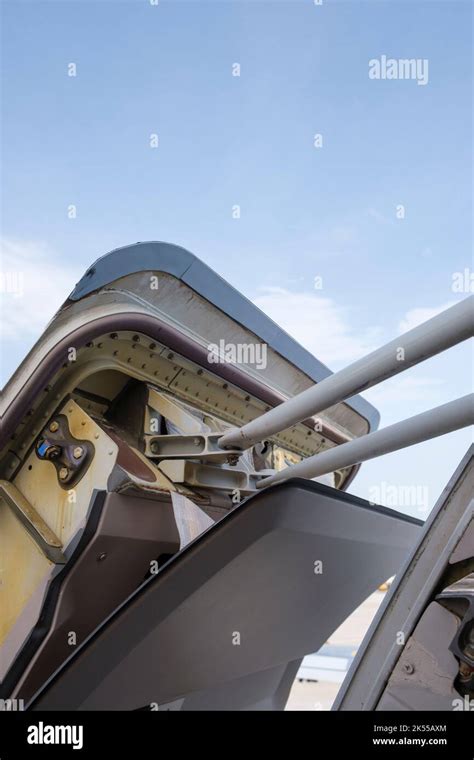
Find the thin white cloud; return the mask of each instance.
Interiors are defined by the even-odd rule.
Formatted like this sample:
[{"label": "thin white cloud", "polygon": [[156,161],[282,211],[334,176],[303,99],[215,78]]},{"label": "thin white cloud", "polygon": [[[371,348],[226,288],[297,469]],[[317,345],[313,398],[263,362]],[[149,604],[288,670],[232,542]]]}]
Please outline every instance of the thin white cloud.
[{"label": "thin white cloud", "polygon": [[[295,237],[295,244],[302,253],[309,256],[311,254],[317,252],[318,261],[323,261],[345,255],[351,255],[360,248],[360,235],[358,227],[358,223],[354,223],[351,218],[336,225],[323,226],[309,235],[301,237],[299,226],[289,227],[289,231],[293,233]],[[282,256],[286,256],[288,252],[282,251]]]},{"label": "thin white cloud", "polygon": [[351,325],[349,314],[331,299],[311,292],[294,292],[281,288],[264,288],[262,294],[253,300],[255,304],[300,343],[319,359],[331,367],[335,365],[343,366],[359,358],[375,348],[379,343],[377,329],[357,329]]},{"label": "thin white cloud", "polygon": [[82,272],[82,267],[60,259],[43,243],[2,239],[0,243],[0,309],[1,313],[0,336],[2,340],[30,340],[39,336],[47,324],[74,287]]},{"label": "thin white cloud", "polygon": [[[394,334],[385,336],[380,328],[358,329],[351,320],[351,314],[331,299],[312,292],[296,292],[281,288],[264,288],[261,295],[254,299],[254,303],[314,355],[333,369],[338,369],[369,353],[391,338]],[[420,366],[378,385],[362,394],[390,417],[400,415],[400,409],[437,404],[443,399],[446,384],[444,378],[431,376]],[[399,332],[404,332],[446,309],[453,304],[448,303],[435,307],[419,307],[408,310],[399,322]]]},{"label": "thin white cloud", "polygon": [[398,326],[399,333],[402,334],[435,316],[445,310],[454,305],[455,301],[451,301],[436,307],[417,307],[407,311]]},{"label": "thin white cloud", "polygon": [[[427,374],[425,366],[419,365],[376,386],[362,394],[379,408],[391,409],[396,412],[400,407],[408,409],[409,405],[414,404],[417,411],[419,402],[424,407],[442,403],[446,390],[446,383],[444,378],[431,376]],[[397,325],[399,334],[403,334],[449,308],[456,302],[452,301],[435,307],[416,307],[407,311]]]},{"label": "thin white cloud", "polygon": [[367,212],[369,216],[373,218],[377,221],[383,224],[394,224],[394,219],[388,217],[373,207],[370,207]]},{"label": "thin white cloud", "polygon": [[409,404],[418,402],[422,402],[423,406],[438,402],[444,390],[445,383],[443,379],[431,377],[426,375],[411,376],[404,374],[394,377],[364,392],[364,396],[375,405],[383,408],[390,404],[394,404],[397,408],[400,404]]},{"label": "thin white cloud", "polygon": [[312,238],[311,247],[318,252],[318,259],[323,260],[334,256],[347,255],[357,247],[359,242],[359,233],[356,225],[349,223],[344,224],[335,225],[321,231]]}]

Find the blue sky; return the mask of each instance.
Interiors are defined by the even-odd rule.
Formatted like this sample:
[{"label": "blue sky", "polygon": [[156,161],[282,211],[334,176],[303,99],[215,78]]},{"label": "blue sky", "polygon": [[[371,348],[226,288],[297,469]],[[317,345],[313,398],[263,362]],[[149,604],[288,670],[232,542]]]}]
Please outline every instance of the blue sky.
[{"label": "blue sky", "polygon": [[[165,240],[187,247],[255,302],[334,370],[341,367],[467,294],[452,292],[452,274],[472,267],[472,5],[468,2],[382,2],[288,1],[180,2],[51,0],[3,0],[2,271],[24,271],[24,296],[1,292],[3,317],[1,381],[6,381],[89,263],[110,249],[140,240]],[[473,382],[471,348],[465,344],[366,394],[380,409],[384,426],[471,391]],[[427,486],[431,506],[470,442],[470,432],[464,431],[364,465],[351,490],[365,497],[381,483]],[[428,59],[430,77],[425,87],[412,80],[370,80],[367,61],[381,57]],[[150,134],[159,134],[159,148],[150,148]],[[77,207],[77,219],[67,218],[70,204]],[[323,146],[314,148],[314,134],[322,134]],[[77,76],[67,76],[69,63],[76,63]],[[240,77],[231,76],[233,63],[240,63]],[[233,219],[232,206],[240,205],[240,219]],[[322,277],[323,288],[315,291],[314,278]],[[397,219],[396,208],[405,207],[405,218]]]}]

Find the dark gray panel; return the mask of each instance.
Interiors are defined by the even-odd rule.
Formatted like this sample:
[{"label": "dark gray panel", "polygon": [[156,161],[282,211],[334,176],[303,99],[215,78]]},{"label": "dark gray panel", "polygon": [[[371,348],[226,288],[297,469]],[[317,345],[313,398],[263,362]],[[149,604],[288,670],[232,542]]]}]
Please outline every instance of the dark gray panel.
[{"label": "dark gray panel", "polygon": [[[263,695],[258,675],[299,661],[305,654],[318,650],[340,623],[384,580],[398,570],[419,534],[421,522],[311,481],[293,480],[259,493],[244,502],[168,563],[163,570],[134,593],[71,657],[33,701],[32,709],[137,709],[151,703],[166,704],[183,698],[181,709],[219,709],[224,703],[228,709],[248,709],[263,700],[268,707],[277,684],[268,682],[269,694]],[[273,708],[279,710],[287,699],[280,691]],[[322,573],[314,573],[317,561],[322,561]],[[255,679],[255,688],[251,688],[249,679]]]}]

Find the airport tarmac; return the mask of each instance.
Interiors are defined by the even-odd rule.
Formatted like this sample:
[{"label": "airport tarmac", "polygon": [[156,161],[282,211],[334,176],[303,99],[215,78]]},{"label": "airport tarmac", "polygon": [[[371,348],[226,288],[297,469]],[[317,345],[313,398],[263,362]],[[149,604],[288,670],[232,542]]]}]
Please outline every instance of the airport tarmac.
[{"label": "airport tarmac", "polygon": [[[363,602],[330,637],[327,643],[336,647],[353,647],[354,653],[358,648],[372,620],[385,596],[385,592],[376,591]],[[296,679],[287,702],[286,710],[293,711],[330,710],[341,684],[325,681],[306,681],[300,682]]]}]

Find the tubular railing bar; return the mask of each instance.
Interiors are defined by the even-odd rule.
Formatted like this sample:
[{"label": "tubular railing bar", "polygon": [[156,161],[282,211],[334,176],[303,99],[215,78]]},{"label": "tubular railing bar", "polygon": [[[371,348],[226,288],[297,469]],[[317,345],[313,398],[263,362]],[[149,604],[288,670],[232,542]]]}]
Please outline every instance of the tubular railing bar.
[{"label": "tubular railing bar", "polygon": [[261,480],[257,484],[257,488],[263,488],[294,477],[313,478],[378,457],[474,424],[474,393],[465,396],[397,423],[305,459],[300,462]]},{"label": "tubular railing bar", "polygon": [[219,439],[219,447],[224,448],[248,448],[256,442],[261,441],[302,421],[425,360],[473,336],[474,332],[474,294],[450,308],[346,367],[239,428],[230,430]]}]

